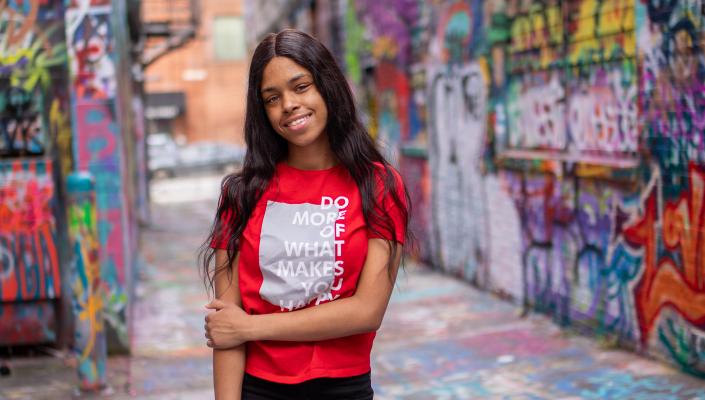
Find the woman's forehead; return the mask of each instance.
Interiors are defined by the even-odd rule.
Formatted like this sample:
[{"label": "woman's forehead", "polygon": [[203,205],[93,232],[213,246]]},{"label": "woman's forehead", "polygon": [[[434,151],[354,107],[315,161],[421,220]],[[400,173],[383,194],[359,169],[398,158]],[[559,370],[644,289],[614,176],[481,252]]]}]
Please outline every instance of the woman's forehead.
[{"label": "woman's forehead", "polygon": [[287,57],[274,57],[266,66],[263,72],[262,82],[261,86],[263,91],[271,87],[272,88],[288,85],[303,78],[312,77],[311,73],[304,67]]}]

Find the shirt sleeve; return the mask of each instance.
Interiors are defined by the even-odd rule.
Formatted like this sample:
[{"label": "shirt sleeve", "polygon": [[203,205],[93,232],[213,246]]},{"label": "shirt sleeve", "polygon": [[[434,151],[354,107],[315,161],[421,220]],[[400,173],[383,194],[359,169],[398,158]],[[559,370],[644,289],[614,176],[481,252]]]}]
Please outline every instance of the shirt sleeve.
[{"label": "shirt sleeve", "polygon": [[[381,208],[380,213],[384,215],[388,215],[391,219],[397,242],[403,245],[406,234],[406,216],[408,208],[405,193],[404,184],[400,174],[394,168],[390,167],[394,180],[396,193],[404,208],[399,207],[394,201],[391,192],[385,190],[382,176],[385,172],[384,168],[380,163],[376,178],[376,188],[375,190],[377,201]],[[392,235],[383,219],[382,221],[370,221],[371,226],[367,228],[368,238],[381,238],[387,240],[393,240]]]}]

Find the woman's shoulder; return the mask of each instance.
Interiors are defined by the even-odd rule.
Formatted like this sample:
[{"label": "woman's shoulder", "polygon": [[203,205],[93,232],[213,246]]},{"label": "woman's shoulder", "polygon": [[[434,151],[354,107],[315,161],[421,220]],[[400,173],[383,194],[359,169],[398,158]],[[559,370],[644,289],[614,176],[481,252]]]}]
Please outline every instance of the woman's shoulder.
[{"label": "woman's shoulder", "polygon": [[379,180],[383,180],[390,175],[396,183],[403,183],[403,181],[400,173],[395,167],[388,163],[384,163],[375,161],[377,162],[373,162],[375,177]]}]

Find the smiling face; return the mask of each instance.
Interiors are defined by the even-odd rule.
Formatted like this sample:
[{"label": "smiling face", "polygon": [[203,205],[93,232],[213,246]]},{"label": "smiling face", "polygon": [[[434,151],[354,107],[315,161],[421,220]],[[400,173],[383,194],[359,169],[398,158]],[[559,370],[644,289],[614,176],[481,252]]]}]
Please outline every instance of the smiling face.
[{"label": "smiling face", "polygon": [[289,142],[290,146],[305,147],[322,145],[329,146],[325,130],[327,118],[327,108],[325,102],[314,83],[313,77],[308,70],[287,57],[274,57],[264,69],[261,87],[261,93],[266,113],[271,124],[275,131]]}]

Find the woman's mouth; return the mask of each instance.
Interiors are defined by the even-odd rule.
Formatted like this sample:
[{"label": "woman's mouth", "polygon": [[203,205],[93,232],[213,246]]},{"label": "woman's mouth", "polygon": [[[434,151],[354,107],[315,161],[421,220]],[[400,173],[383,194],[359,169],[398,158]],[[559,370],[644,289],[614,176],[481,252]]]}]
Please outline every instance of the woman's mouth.
[{"label": "woman's mouth", "polygon": [[284,126],[289,129],[292,130],[297,130],[301,129],[306,126],[309,121],[311,117],[311,114],[307,114],[285,124]]}]

